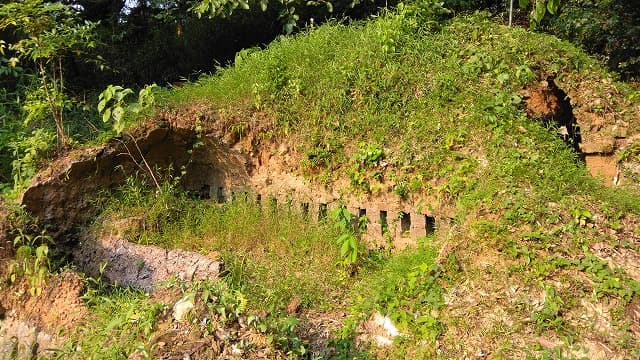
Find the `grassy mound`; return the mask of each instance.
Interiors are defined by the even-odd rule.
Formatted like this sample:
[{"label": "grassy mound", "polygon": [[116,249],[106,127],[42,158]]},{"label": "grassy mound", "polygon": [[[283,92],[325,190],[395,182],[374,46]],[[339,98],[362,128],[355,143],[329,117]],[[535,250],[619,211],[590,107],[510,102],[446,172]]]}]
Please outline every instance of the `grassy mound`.
[{"label": "grassy mound", "polygon": [[[575,151],[544,123],[526,114],[522,91],[553,73],[566,90],[589,91],[581,97],[605,99],[606,111],[627,121],[630,137],[638,131],[638,92],[629,85],[614,82],[600,64],[569,44],[556,38],[496,24],[482,14],[458,17],[440,24],[405,7],[374,20],[354,25],[327,24],[298,36],[281,38],[264,50],[246,50],[238,54],[234,66],[162,95],[163,112],[194,116],[206,126],[222,120],[234,131],[259,128],[263,137],[293,146],[300,165],[290,170],[319,184],[366,196],[390,194],[407,199],[430,198],[430,206],[453,209],[453,222],[403,252],[358,249],[357,260],[346,265],[337,238],[346,231],[339,217],[311,225],[302,214],[288,208],[268,209],[240,201],[220,207],[169,191],[161,196],[130,185],[108,204],[103,218],[138,216],[153,225],[127,235],[141,242],[219,253],[231,267],[224,282],[248,300],[241,313],[274,316],[287,312],[303,324],[315,315],[333,319],[341,325],[319,348],[303,334],[271,330],[272,345],[290,356],[305,356],[305,345],[317,357],[444,358],[552,358],[631,358],[640,356],[638,309],[640,305],[639,246],[640,198],[634,185],[610,190],[591,176]],[[386,349],[369,348],[359,325],[376,311],[389,317],[403,333]],[[147,344],[147,337],[139,337],[129,345],[132,351],[137,343]],[[250,353],[252,346],[235,344]],[[198,115],[189,112],[197,103]],[[289,210],[285,218],[275,215]]]},{"label": "grassy mound", "polygon": [[[400,12],[357,26],[329,25],[294,38],[284,38],[263,51],[246,50],[238,55],[234,66],[171,93],[166,101],[171,109],[188,107],[195,101],[210,104],[212,120],[228,117],[234,118],[233,128],[241,129],[252,126],[254,112],[266,112],[273,128],[263,136],[292,142],[301,155],[300,171],[330,186],[346,172],[356,189],[365,193],[393,191],[400,196],[437,193],[443,197],[468,197],[480,188],[493,184],[481,197],[494,198],[498,190],[513,188],[530,192],[525,197],[537,203],[541,200],[556,201],[567,194],[594,193],[592,182],[576,159],[576,155],[542,124],[526,116],[520,90],[533,86],[550,74],[555,74],[569,90],[582,90],[581,84],[590,84],[585,100],[597,97],[609,100],[606,112],[627,118],[630,133],[638,132],[636,111],[631,100],[637,93],[624,84],[609,85],[611,76],[594,60],[572,46],[555,38],[498,25],[481,15],[457,18],[438,31],[428,31],[411,16]],[[383,169],[372,166],[381,157],[387,165]]]}]

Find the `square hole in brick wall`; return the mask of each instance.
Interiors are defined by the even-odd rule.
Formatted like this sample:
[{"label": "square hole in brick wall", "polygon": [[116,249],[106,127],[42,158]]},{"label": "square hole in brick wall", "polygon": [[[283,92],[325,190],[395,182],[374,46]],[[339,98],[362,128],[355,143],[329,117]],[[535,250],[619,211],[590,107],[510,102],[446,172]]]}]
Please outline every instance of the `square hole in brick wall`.
[{"label": "square hole in brick wall", "polygon": [[384,235],[389,232],[388,217],[388,212],[385,210],[380,210],[379,215],[381,230],[381,234]]},{"label": "square hole in brick wall", "polygon": [[436,229],[435,220],[435,218],[431,216],[427,215],[424,215],[425,219],[425,229],[426,235],[430,235],[434,233]]},{"label": "square hole in brick wall", "polygon": [[319,206],[318,213],[318,220],[324,220],[327,216],[327,204],[323,203],[322,202]]},{"label": "square hole in brick wall", "polygon": [[225,201],[224,192],[224,188],[222,187],[218,187],[217,190],[216,195],[216,199],[218,203],[222,203]]},{"label": "square hole in brick wall", "polygon": [[399,216],[400,218],[400,224],[401,234],[404,236],[409,234],[410,233],[411,225],[411,218],[409,213],[405,212],[400,212]]}]

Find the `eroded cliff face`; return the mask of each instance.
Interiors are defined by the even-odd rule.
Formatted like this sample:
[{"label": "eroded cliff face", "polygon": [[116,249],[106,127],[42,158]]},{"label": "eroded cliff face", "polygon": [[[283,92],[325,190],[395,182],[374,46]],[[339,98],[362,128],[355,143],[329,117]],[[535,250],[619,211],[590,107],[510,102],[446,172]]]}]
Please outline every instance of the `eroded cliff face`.
[{"label": "eroded cliff face", "polygon": [[[203,198],[210,198],[222,189],[229,189],[243,186],[248,182],[249,174],[260,162],[260,155],[254,152],[268,141],[260,139],[259,135],[270,125],[264,121],[261,113],[251,114],[240,121],[233,116],[215,115],[203,105],[195,105],[189,109],[159,114],[127,135],[110,140],[107,144],[98,147],[74,151],[56,160],[34,178],[30,187],[22,194],[20,201],[26,209],[50,226],[50,230],[56,235],[68,234],[74,227],[83,225],[98,212],[95,200],[102,192],[112,190],[124,184],[127,178],[136,174],[148,181],[151,186],[173,177],[180,176],[181,185],[188,191]],[[231,126],[240,122],[242,126]]]},{"label": "eroded cliff face", "polygon": [[[151,186],[169,176],[180,176],[180,185],[192,195],[208,201],[225,202],[237,196],[252,196],[255,201],[274,202],[294,207],[308,214],[311,220],[321,220],[330,210],[345,205],[353,215],[368,216],[369,224],[361,236],[376,247],[393,239],[397,247],[403,247],[419,238],[434,232],[438,224],[448,222],[452,210],[439,207],[430,197],[422,195],[414,198],[401,199],[393,193],[371,194],[355,194],[350,190],[348,180],[338,182],[330,189],[314,183],[301,174],[300,164],[302,155],[295,149],[295,139],[287,143],[277,142],[268,136],[268,121],[252,118],[238,126],[238,122],[222,122],[210,118],[175,114],[162,117],[162,121],[137,131],[136,135],[113,140],[101,147],[78,151],[56,161],[34,179],[33,183],[24,193],[21,200],[26,209],[49,225],[58,243],[77,238],[63,236],[74,232],[75,227],[83,226],[100,211],[95,200],[102,193],[123,185],[127,177],[137,174],[144,176]],[[204,123],[213,124],[203,128]]]},{"label": "eroded cliff face", "polygon": [[148,131],[145,135],[112,140],[105,146],[78,151],[56,161],[47,169],[36,176],[32,184],[22,195],[20,200],[26,209],[51,226],[53,231],[60,234],[71,230],[74,225],[81,225],[95,213],[94,201],[101,192],[112,189],[123,184],[126,178],[138,172],[147,172],[143,157],[151,169],[179,168],[187,164],[189,159],[187,152],[194,144],[196,137],[193,131],[168,127],[161,127]]}]

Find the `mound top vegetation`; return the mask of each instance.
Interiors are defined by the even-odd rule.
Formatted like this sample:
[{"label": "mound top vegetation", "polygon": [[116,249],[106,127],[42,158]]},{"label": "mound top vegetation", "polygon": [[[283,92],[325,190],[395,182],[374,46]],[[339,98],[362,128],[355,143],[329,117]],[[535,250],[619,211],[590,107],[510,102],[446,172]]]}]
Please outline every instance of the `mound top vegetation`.
[{"label": "mound top vegetation", "polygon": [[[485,13],[452,16],[435,3],[431,6],[401,5],[370,20],[349,24],[329,23],[275,41],[265,48],[239,51],[233,65],[176,88],[153,88],[153,100],[133,111],[122,101],[118,137],[62,155],[36,176],[23,196],[27,209],[40,216],[38,229],[28,218],[10,217],[14,233],[20,235],[2,286],[3,299],[25,299],[53,291],[44,282],[71,277],[65,271],[83,271],[73,259],[74,247],[98,246],[117,237],[134,243],[196,252],[225,263],[219,278],[192,282],[176,279],[160,284],[151,294],[109,283],[101,277],[110,265],[94,266],[82,296],[88,319],[58,336],[56,350],[40,353],[55,358],[162,358],[168,356],[266,358],[635,358],[640,356],[640,213],[639,172],[640,90],[636,84],[620,82],[598,62],[573,45],[555,37],[497,23]],[[356,204],[376,203],[435,217],[434,231],[399,244],[396,238],[370,243],[361,230],[370,214],[345,212]],[[325,216],[312,217],[301,204],[255,197],[265,190],[285,187],[330,205]],[[84,202],[48,213],[38,211],[70,199]],[[62,229],[56,218],[71,218],[73,208],[85,215]],[[237,190],[221,195],[204,177]],[[593,170],[593,163],[612,165],[613,173]],[[399,213],[388,213],[389,224],[404,222]],[[174,312],[178,303],[190,313],[177,319]],[[130,271],[148,270],[144,263],[132,261]],[[154,149],[154,143],[183,153]],[[55,321],[44,329],[55,334]],[[247,189],[240,193],[239,183],[246,180]]]}]

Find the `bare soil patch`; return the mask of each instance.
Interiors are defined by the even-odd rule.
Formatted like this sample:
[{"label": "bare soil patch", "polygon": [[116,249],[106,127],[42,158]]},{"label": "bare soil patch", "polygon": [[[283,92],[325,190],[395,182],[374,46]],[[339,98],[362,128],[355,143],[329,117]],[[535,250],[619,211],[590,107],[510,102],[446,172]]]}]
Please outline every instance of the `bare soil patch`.
[{"label": "bare soil patch", "polygon": [[24,282],[19,283],[14,287],[2,289],[0,303],[9,313],[15,312],[21,314],[21,318],[52,332],[61,329],[67,331],[78,325],[87,315],[87,307],[80,298],[84,288],[84,283],[77,273],[67,271],[51,277],[44,287],[40,296],[29,296],[28,291],[28,284]]},{"label": "bare soil patch", "polygon": [[12,354],[17,358],[28,358],[32,356],[45,355],[49,354],[64,343],[66,337],[70,335],[75,327],[82,325],[89,313],[86,306],[80,297],[84,288],[83,281],[77,273],[68,271],[51,277],[43,289],[40,296],[30,296],[28,292],[28,285],[25,280],[10,287],[5,287],[0,290],[0,305],[5,311],[4,318],[0,322],[0,349],[11,358]]},{"label": "bare soil patch", "polygon": [[620,174],[619,169],[618,162],[615,156],[599,155],[585,155],[585,162],[592,176],[602,179],[605,184],[610,185],[615,185],[618,183]]}]

